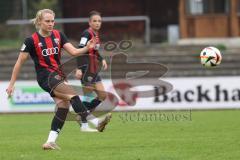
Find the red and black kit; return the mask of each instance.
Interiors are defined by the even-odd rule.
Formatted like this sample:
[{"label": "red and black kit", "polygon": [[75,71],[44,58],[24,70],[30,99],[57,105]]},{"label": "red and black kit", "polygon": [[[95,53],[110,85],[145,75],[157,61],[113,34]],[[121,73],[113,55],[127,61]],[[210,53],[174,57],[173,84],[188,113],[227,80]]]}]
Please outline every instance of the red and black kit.
[{"label": "red and black kit", "polygon": [[42,37],[38,32],[33,33],[31,37],[25,39],[24,43],[21,49],[22,52],[26,52],[29,53],[34,62],[36,71],[38,84],[39,84],[41,88],[50,93],[51,96],[54,96],[52,92],[53,89],[60,83],[65,80],[65,77],[61,69],[61,61],[60,63],[61,55],[61,48],[62,50],[64,44],[68,42],[68,41],[65,35],[57,30],[53,30],[50,36],[46,37]]},{"label": "red and black kit", "polygon": [[99,54],[100,44],[100,40],[99,35],[96,31],[95,33],[91,28],[87,29],[82,33],[79,45],[79,48],[81,48],[85,47],[90,40],[95,37],[96,41],[96,45],[95,48],[91,48],[87,53],[82,56],[79,56],[77,60],[78,68],[82,70],[83,74],[83,76],[81,80],[82,84],[87,85],[96,83],[102,80],[98,73],[101,69],[103,57]]}]

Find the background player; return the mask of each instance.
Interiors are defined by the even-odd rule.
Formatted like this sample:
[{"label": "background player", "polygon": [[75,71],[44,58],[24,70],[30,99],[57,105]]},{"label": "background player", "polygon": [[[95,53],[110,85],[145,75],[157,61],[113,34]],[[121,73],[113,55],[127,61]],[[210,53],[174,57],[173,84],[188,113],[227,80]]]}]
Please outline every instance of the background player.
[{"label": "background player", "polygon": [[[79,48],[82,48],[86,46],[89,41],[93,38],[97,39],[96,40],[96,43],[95,48],[91,48],[86,54],[86,56],[79,57],[77,60],[78,66],[78,68],[75,75],[77,79],[81,79],[81,82],[83,86],[83,90],[85,97],[91,97],[93,92],[97,93],[97,97],[92,100],[83,102],[86,107],[92,112],[93,112],[96,107],[103,101],[104,101],[106,97],[106,93],[103,85],[101,81],[101,77],[98,74],[98,72],[101,68],[102,66],[105,71],[107,68],[107,64],[105,58],[104,60],[100,54],[99,55],[100,43],[99,31],[100,29],[102,24],[102,20],[101,15],[100,13],[96,11],[92,11],[91,13],[90,11],[89,22],[89,28],[87,29],[82,33],[79,45]],[[112,116],[109,112],[105,118],[105,121],[102,121],[91,114],[87,118],[83,116],[80,118],[82,118],[82,122],[81,129],[83,131],[88,130],[89,126],[87,122],[87,119],[96,127],[98,131],[102,132],[104,129],[106,124],[99,125],[99,123],[108,123],[111,117]],[[88,64],[86,65],[82,66],[84,65],[82,64]]]}]

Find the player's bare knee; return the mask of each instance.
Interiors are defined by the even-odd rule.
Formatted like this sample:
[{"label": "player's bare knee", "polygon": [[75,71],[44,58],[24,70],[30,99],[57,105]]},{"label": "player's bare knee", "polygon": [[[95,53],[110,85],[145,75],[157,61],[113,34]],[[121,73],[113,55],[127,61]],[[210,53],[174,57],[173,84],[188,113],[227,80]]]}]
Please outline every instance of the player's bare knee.
[{"label": "player's bare knee", "polygon": [[57,106],[60,108],[64,108],[69,109],[70,105],[71,104],[67,101],[62,101],[62,103],[59,103],[61,104]]},{"label": "player's bare knee", "polygon": [[69,102],[62,99],[56,98],[54,98],[55,103],[58,108],[64,108],[68,109],[70,107],[70,103]]}]

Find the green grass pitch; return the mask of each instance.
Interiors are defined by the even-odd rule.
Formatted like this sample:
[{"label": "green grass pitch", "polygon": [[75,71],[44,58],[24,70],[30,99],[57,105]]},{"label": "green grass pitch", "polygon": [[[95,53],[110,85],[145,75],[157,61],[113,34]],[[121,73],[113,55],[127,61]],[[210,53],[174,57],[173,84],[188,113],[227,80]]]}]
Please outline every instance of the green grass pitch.
[{"label": "green grass pitch", "polygon": [[154,112],[120,112],[114,113],[111,122],[103,133],[84,133],[80,132],[78,123],[67,121],[57,141],[62,150],[58,151],[43,151],[41,148],[42,143],[44,143],[48,135],[50,124],[53,114],[0,114],[0,160],[77,160],[81,159],[86,160],[162,160],[240,160],[240,110],[225,110],[215,111],[186,111],[162,112],[158,111]]}]

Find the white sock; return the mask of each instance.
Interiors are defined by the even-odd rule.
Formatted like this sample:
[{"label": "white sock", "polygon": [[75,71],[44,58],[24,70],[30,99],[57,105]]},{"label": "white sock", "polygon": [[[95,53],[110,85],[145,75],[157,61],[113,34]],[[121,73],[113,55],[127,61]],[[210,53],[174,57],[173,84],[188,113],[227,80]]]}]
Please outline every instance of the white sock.
[{"label": "white sock", "polygon": [[50,131],[48,138],[47,143],[51,142],[55,142],[58,136],[58,132],[54,131]]},{"label": "white sock", "polygon": [[88,126],[89,128],[88,123],[81,123],[81,128],[88,128]]},{"label": "white sock", "polygon": [[87,116],[87,120],[93,124],[95,126],[97,126],[99,122],[99,119],[92,114],[90,114]]}]

